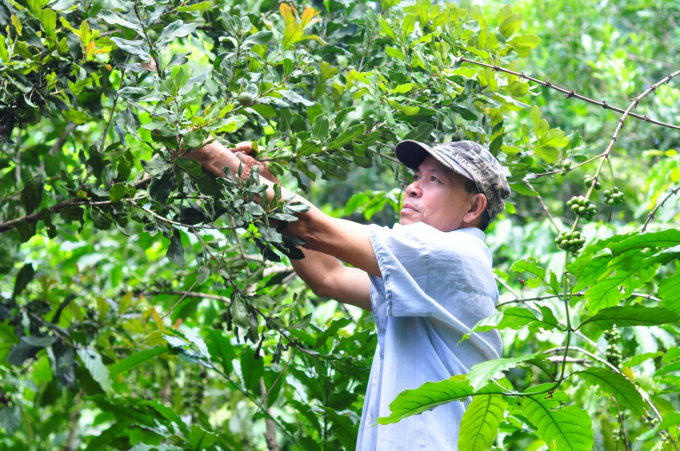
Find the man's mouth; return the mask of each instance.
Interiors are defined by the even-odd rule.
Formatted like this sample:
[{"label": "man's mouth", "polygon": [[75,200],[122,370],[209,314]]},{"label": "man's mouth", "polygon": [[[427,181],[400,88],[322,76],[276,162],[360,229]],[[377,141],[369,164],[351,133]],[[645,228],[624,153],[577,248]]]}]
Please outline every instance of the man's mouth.
[{"label": "man's mouth", "polygon": [[404,205],[403,203],[402,210],[400,211],[405,212],[412,211],[417,212],[418,210],[413,206],[411,204],[405,203]]}]

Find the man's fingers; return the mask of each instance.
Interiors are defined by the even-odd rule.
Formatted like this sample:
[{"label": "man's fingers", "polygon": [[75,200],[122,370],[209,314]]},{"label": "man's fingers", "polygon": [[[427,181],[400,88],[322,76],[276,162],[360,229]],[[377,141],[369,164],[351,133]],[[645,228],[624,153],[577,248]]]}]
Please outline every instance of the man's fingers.
[{"label": "man's fingers", "polygon": [[276,183],[281,184],[277,177],[274,176],[264,164],[245,154],[241,152],[236,152],[235,154],[243,164],[242,178],[249,178],[251,170],[254,165],[257,165],[259,169],[259,174],[266,179]]},{"label": "man's fingers", "polygon": [[232,152],[237,153],[241,152],[245,154],[250,154],[251,151],[252,153],[252,143],[247,141],[243,142],[241,142],[237,144],[234,148],[230,149]]}]

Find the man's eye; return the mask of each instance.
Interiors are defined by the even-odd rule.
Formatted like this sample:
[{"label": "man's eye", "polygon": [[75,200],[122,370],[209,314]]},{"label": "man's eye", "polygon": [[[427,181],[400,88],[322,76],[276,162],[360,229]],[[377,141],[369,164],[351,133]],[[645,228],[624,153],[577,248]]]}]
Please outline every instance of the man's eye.
[{"label": "man's eye", "polygon": [[420,176],[416,175],[414,175],[413,178],[414,181],[416,181],[420,179]]},{"label": "man's eye", "polygon": [[439,181],[435,176],[431,176],[430,179],[431,181],[435,182],[439,182]]}]

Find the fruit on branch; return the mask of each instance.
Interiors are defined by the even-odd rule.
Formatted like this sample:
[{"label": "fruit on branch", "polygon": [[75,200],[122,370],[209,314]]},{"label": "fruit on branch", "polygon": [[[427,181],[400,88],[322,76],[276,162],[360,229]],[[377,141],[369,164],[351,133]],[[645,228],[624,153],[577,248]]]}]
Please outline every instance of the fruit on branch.
[{"label": "fruit on branch", "polygon": [[557,243],[560,248],[566,251],[574,253],[578,252],[583,246],[585,242],[585,238],[582,237],[580,232],[576,231],[572,233],[570,232],[562,232],[558,235],[554,241]]},{"label": "fruit on branch", "polygon": [[251,94],[247,92],[244,92],[239,95],[238,100],[241,106],[245,107],[249,107],[253,105],[255,103],[255,99],[252,94]]},{"label": "fruit on branch", "polygon": [[566,203],[576,215],[584,217],[586,219],[591,220],[595,214],[597,210],[596,206],[588,199],[583,196],[575,196]]},{"label": "fruit on branch", "polygon": [[598,180],[597,182],[594,177],[589,175],[585,175],[584,182],[585,186],[589,188],[594,184],[594,189],[596,190],[600,190],[601,188],[601,184]]},{"label": "fruit on branch", "polygon": [[572,161],[570,160],[564,160],[562,163],[562,168],[568,171],[569,170],[570,170],[572,165]]},{"label": "fruit on branch", "polygon": [[622,355],[617,343],[621,338],[620,332],[618,330],[614,324],[611,330],[604,331],[604,336],[609,344],[606,350],[605,357],[608,362],[615,367],[619,367],[621,363],[622,359]]},{"label": "fruit on branch", "polygon": [[605,202],[609,205],[616,205],[620,204],[624,202],[624,195],[616,186],[611,190],[604,190]]}]

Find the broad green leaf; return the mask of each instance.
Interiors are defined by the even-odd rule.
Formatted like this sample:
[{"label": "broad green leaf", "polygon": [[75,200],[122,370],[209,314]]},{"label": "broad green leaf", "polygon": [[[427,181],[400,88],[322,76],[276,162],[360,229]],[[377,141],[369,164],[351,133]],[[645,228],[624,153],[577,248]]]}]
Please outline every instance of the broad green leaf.
[{"label": "broad green leaf", "polygon": [[664,363],[668,363],[679,358],[680,358],[680,348],[678,347],[670,347],[663,356],[662,360]]},{"label": "broad green leaf", "polygon": [[646,353],[635,355],[621,363],[623,367],[633,367],[639,365],[647,360],[655,358],[664,354],[660,351],[658,352]]},{"label": "broad green leaf", "polygon": [[139,40],[128,40],[116,37],[112,37],[111,39],[116,45],[119,49],[129,54],[138,56],[142,58],[143,60],[148,61],[151,59],[149,51],[149,47],[143,41]]},{"label": "broad green leaf", "polygon": [[545,269],[541,267],[536,259],[532,258],[529,258],[518,261],[511,266],[510,270],[517,272],[528,272],[535,275],[540,279],[544,279],[546,273]]},{"label": "broad green leaf", "polygon": [[526,58],[530,53],[532,49],[537,47],[541,40],[538,36],[531,34],[513,37],[508,43],[512,47],[519,57]]},{"label": "broad green leaf", "polygon": [[141,35],[143,34],[143,29],[141,25],[122,18],[114,12],[104,9],[98,13],[98,17],[102,19],[108,23],[112,25],[119,25],[125,28],[129,28],[135,31]]},{"label": "broad green leaf", "polygon": [[680,361],[675,361],[675,362],[665,365],[654,373],[654,376],[659,376],[675,372],[680,371]]},{"label": "broad green leaf", "polygon": [[243,43],[244,46],[249,45],[251,46],[257,44],[264,44],[268,42],[272,38],[273,34],[271,31],[266,30],[262,30],[255,33],[247,37]]},{"label": "broad green leaf", "polygon": [[243,377],[242,381],[245,388],[249,390],[254,389],[259,383],[264,371],[264,363],[262,357],[255,358],[255,350],[248,348],[240,353],[241,372]]},{"label": "broad green leaf", "polygon": [[34,180],[28,180],[25,184],[23,189],[21,193],[21,199],[27,215],[34,212],[36,208],[38,208],[41,202],[43,194],[43,188],[42,184],[38,183]]},{"label": "broad green leaf", "polygon": [[10,59],[10,57],[6,44],[6,39],[4,35],[0,35],[0,60],[1,60],[5,63],[9,63]]},{"label": "broad green leaf", "polygon": [[615,373],[608,369],[590,368],[586,370],[577,372],[576,375],[583,380],[590,386],[599,386],[601,391],[614,397],[621,407],[629,409],[633,412],[641,412],[645,410],[645,404],[642,397],[633,384],[626,378],[620,374]]},{"label": "broad green leaf", "polygon": [[474,365],[470,368],[469,372],[466,377],[472,387],[473,391],[477,391],[495,377],[498,373],[515,367],[520,363],[526,360],[533,358],[533,354],[515,358],[502,358],[485,361]]},{"label": "broad green leaf", "polygon": [[[595,312],[601,309],[617,305],[622,298],[630,296],[634,289],[641,286],[653,277],[656,271],[656,266],[649,264],[648,259],[649,255],[635,250],[630,250],[624,255],[612,262],[607,270],[593,286],[586,290],[584,297],[590,312]],[[621,287],[626,288],[622,292]]]},{"label": "broad green leaf", "polygon": [[165,172],[159,177],[154,178],[149,185],[149,194],[151,198],[164,205],[166,202],[171,192],[176,187],[176,180],[174,170],[170,169]]},{"label": "broad green leaf", "polygon": [[183,267],[185,263],[184,253],[184,249],[181,240],[181,232],[177,229],[173,228],[173,233],[170,239],[170,243],[167,250],[166,255],[169,260],[174,263],[179,267]]},{"label": "broad green leaf", "polygon": [[328,149],[337,149],[349,143],[353,140],[359,138],[364,132],[367,126],[363,124],[359,124],[348,128],[344,131],[327,146]]},{"label": "broad green leaf", "polygon": [[610,329],[614,324],[618,327],[645,326],[652,326],[676,322],[680,319],[680,315],[661,307],[645,307],[639,304],[633,304],[625,306],[619,306],[603,309],[594,315],[581,322],[579,328],[588,323],[597,323],[601,329]]},{"label": "broad green leaf", "polygon": [[283,36],[282,40],[282,44],[284,48],[293,45],[302,39],[303,35],[303,27],[299,22],[295,22],[288,25],[285,30]]},{"label": "broad green leaf", "polygon": [[396,38],[394,32],[391,27],[389,23],[380,15],[378,19],[380,30],[383,35],[389,36],[392,40],[396,40]]},{"label": "broad green leaf", "polygon": [[209,331],[207,339],[207,345],[212,360],[220,363],[225,374],[230,374],[233,369],[232,362],[235,356],[235,353],[229,339],[221,332],[213,329]]},{"label": "broad green leaf", "polygon": [[671,276],[666,278],[660,282],[658,292],[659,297],[662,299],[660,306],[677,313],[680,313],[680,269],[676,269],[676,272]]},{"label": "broad green leaf", "polygon": [[151,428],[155,428],[157,424],[152,416],[147,411],[143,411],[127,404],[124,400],[116,399],[115,401],[108,399],[104,396],[100,394],[88,398],[95,403],[99,409],[114,417],[119,421],[125,421],[137,425]]},{"label": "broad green leaf", "polygon": [[123,183],[120,182],[113,185],[110,190],[109,193],[111,201],[115,203],[119,201],[128,195],[128,191],[127,186]]},{"label": "broad green leaf", "polygon": [[110,374],[108,368],[103,364],[101,356],[95,349],[90,347],[86,348],[81,348],[77,350],[77,352],[85,367],[91,375],[94,380],[108,393],[112,390],[110,378],[109,379]]},{"label": "broad green leaf", "polygon": [[322,151],[322,147],[320,141],[313,138],[311,138],[304,141],[295,153],[299,156],[306,156],[318,153]]},{"label": "broad green leaf", "polygon": [[[549,449],[564,451],[592,451],[594,436],[591,419],[587,412],[575,406],[559,407],[560,400],[566,400],[563,393],[528,395],[521,401],[521,412],[536,428],[536,434],[545,442]],[[533,388],[537,390],[545,389],[549,384]]]},{"label": "broad green leaf", "polygon": [[461,420],[458,443],[458,449],[462,450],[477,451],[485,451],[489,450],[494,441],[497,434],[499,425],[503,420],[507,403],[501,395],[479,395],[474,397],[472,402],[468,406]]},{"label": "broad green leaf", "polygon": [[507,39],[518,30],[520,29],[523,21],[523,18],[522,14],[516,13],[511,15],[504,19],[499,28],[499,30],[503,36]]},{"label": "broad green leaf", "polygon": [[431,410],[438,406],[454,401],[466,400],[467,397],[479,394],[502,394],[502,389],[498,386],[491,384],[476,392],[472,388],[465,375],[457,375],[449,379],[438,382],[429,382],[416,389],[410,390],[406,390],[399,394],[395,400],[390,403],[391,416],[387,417],[381,417],[376,421],[380,424],[389,424],[396,423],[410,416],[420,414],[428,410]]},{"label": "broad green leaf", "polygon": [[406,93],[412,90],[414,86],[414,83],[409,83],[405,84],[402,84],[388,91],[392,94]]},{"label": "broad green leaf", "polygon": [[422,124],[412,129],[405,135],[403,139],[406,140],[425,141],[430,141],[430,138],[434,130],[434,126],[430,124]]},{"label": "broad green leaf", "polygon": [[497,312],[488,317],[481,320],[472,328],[471,332],[463,336],[463,340],[467,339],[472,332],[486,332],[493,329],[500,330],[509,328],[517,330],[538,320],[531,310],[519,307],[509,307],[500,312]]},{"label": "broad green leaf", "polygon": [[23,266],[19,271],[15,280],[14,288],[13,293],[13,298],[16,298],[26,287],[35,276],[35,271],[32,264],[28,263]]},{"label": "broad green leaf", "polygon": [[177,20],[164,28],[155,46],[162,46],[171,41],[177,38],[184,37],[190,34],[195,30],[198,25],[197,23],[190,23],[186,24],[181,20]]},{"label": "broad green leaf", "polygon": [[214,444],[217,439],[217,434],[205,430],[198,425],[194,424],[191,428],[189,435],[189,445],[193,451],[199,451],[208,447]]},{"label": "broad green leaf", "polygon": [[167,352],[168,352],[167,346],[160,346],[135,353],[109,367],[109,375],[112,377],[130,370],[136,367],[144,362]]}]

